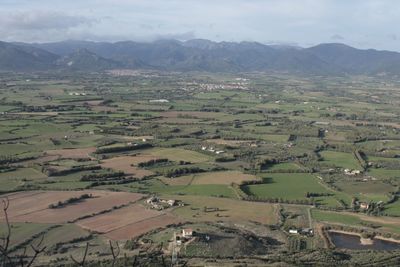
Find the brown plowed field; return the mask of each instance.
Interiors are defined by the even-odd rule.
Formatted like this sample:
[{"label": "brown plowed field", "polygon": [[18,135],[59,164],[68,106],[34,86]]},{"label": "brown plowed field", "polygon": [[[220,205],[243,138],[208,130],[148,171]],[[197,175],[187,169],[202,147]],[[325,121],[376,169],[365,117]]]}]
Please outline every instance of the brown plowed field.
[{"label": "brown plowed field", "polygon": [[[73,221],[83,216],[95,214],[105,210],[111,211],[81,220],[76,221],[75,224],[85,229],[102,233],[109,238],[116,240],[126,240],[143,234],[149,231],[172,224],[181,222],[182,220],[167,212],[162,212],[149,209],[138,203],[135,203],[123,208],[111,210],[113,207],[138,201],[145,195],[140,194],[121,192],[114,192],[95,190],[86,190],[82,191],[33,191],[8,194],[7,196],[10,201],[9,214],[10,222],[54,223],[64,223],[69,221]],[[59,201],[64,201],[72,197],[78,197],[85,193],[91,194],[95,197],[74,204],[66,205],[64,208],[52,209],[47,208],[51,204],[55,204]],[[3,220],[2,215],[0,215],[0,220]]]},{"label": "brown plowed field", "polygon": [[113,169],[117,171],[122,171],[127,174],[129,175],[133,175],[139,178],[142,178],[146,176],[154,174],[153,172],[133,166],[130,165],[136,165],[142,162],[146,162],[150,160],[156,159],[158,158],[150,155],[139,155],[137,156],[124,156],[116,157],[108,159],[102,161],[101,166],[104,168],[109,168]]},{"label": "brown plowed field", "polygon": [[141,235],[155,229],[167,226],[168,225],[183,222],[179,219],[169,214],[165,214],[142,221],[137,222],[106,233],[105,236],[113,240],[125,240],[133,238]]},{"label": "brown plowed field", "polygon": [[98,232],[105,233],[122,228],[122,227],[142,221],[150,218],[159,216],[165,214],[155,210],[147,209],[139,204],[135,204],[124,208],[119,209],[110,213],[100,215],[93,217],[77,222],[77,224],[83,228]]},{"label": "brown plowed field", "polygon": [[[89,215],[113,208],[113,207],[137,201],[143,197],[142,194],[119,192],[114,192],[91,190],[87,190],[83,191],[66,191],[26,192],[14,194],[10,195],[9,219],[13,222],[55,223],[61,223],[74,220],[85,215]],[[68,205],[62,208],[54,209],[50,209],[47,207],[51,204],[55,204],[59,201],[64,201],[72,197],[78,197],[85,193],[92,194],[94,197],[75,204]],[[3,215],[2,213],[0,219],[2,219]]]}]

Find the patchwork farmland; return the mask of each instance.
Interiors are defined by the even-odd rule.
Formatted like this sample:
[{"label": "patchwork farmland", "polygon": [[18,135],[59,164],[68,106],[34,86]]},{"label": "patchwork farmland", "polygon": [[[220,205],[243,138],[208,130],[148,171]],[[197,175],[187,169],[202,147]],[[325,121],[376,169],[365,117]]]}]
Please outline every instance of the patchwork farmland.
[{"label": "patchwork farmland", "polygon": [[[399,243],[400,231],[397,226],[400,213],[399,190],[400,182],[400,133],[398,125],[400,97],[398,80],[371,80],[366,77],[336,79],[328,77],[309,77],[274,74],[246,73],[242,75],[189,73],[185,74],[145,71],[127,75],[117,75],[113,72],[84,74],[61,73],[0,75],[0,197],[2,205],[9,203],[7,211],[11,232],[10,251],[15,258],[42,239],[49,246],[37,259],[40,264],[69,265],[72,257],[80,260],[87,249],[88,262],[102,261],[109,264],[118,245],[120,267],[126,253],[130,266],[136,256],[138,261],[163,258],[168,264],[176,253],[181,264],[187,261],[195,266],[220,254],[214,265],[229,266],[245,263],[249,266],[262,266],[268,263],[286,266],[315,264],[307,255],[312,252],[316,259],[329,265],[342,256],[346,259],[338,262],[352,266],[356,262],[368,263],[368,252],[336,249],[329,240],[329,232],[338,231]],[[0,212],[0,237],[8,234],[4,212]],[[396,258],[397,253],[373,251],[383,259]],[[28,255],[35,255],[31,248]]]}]

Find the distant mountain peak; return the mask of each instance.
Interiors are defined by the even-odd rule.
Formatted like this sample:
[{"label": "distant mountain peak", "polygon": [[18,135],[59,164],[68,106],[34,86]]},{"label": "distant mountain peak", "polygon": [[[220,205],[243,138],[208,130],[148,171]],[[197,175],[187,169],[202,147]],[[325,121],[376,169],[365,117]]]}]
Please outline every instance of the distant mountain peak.
[{"label": "distant mountain peak", "polygon": [[307,48],[301,48],[296,46],[281,44],[266,45],[256,42],[216,42],[204,39],[195,39],[182,42],[177,40],[160,40],[149,43],[143,43],[131,41],[122,41],[113,43],[69,40],[63,42],[39,44],[10,43],[0,42],[0,70],[15,71],[48,70],[61,69],[85,71],[100,71],[115,68],[148,68],[172,71],[202,71],[221,72],[260,71],[325,75],[360,74],[373,75],[383,73],[390,75],[400,75],[400,53],[384,51],[357,49],[341,43],[326,43]]},{"label": "distant mountain peak", "polygon": [[61,58],[57,61],[57,65],[61,67],[66,67],[75,70],[83,71],[86,70],[101,70],[117,68],[122,67],[122,64],[116,61],[109,59],[104,58],[96,54],[85,48],[79,48],[70,54]]}]

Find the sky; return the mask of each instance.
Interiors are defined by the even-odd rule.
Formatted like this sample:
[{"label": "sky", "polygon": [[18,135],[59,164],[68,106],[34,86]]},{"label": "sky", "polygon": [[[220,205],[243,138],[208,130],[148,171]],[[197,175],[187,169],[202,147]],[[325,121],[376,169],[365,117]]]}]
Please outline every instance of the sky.
[{"label": "sky", "polygon": [[78,40],[105,41],[112,42],[124,40],[142,41],[146,42],[161,39],[173,39],[184,40],[200,38],[218,41],[255,41],[267,44],[287,44],[307,47],[322,43],[344,43],[358,48],[400,51],[400,0],[394,0],[193,0],[0,0],[0,40],[5,41],[40,42],[50,42],[73,39]]}]

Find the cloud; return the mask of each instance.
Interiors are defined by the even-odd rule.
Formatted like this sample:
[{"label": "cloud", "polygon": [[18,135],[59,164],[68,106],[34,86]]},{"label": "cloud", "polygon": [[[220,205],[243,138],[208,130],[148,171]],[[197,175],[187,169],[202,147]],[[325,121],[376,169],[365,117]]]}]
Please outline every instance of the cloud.
[{"label": "cloud", "polygon": [[301,45],[299,43],[295,42],[291,42],[275,40],[271,40],[264,42],[264,44],[269,45],[286,46],[296,47],[300,47]]},{"label": "cloud", "polygon": [[388,37],[391,41],[397,41],[398,40],[398,36],[395,34],[389,34]]},{"label": "cloud", "polygon": [[103,21],[110,20],[105,17],[99,17],[95,18],[74,14],[58,11],[42,10],[31,10],[29,11],[20,11],[10,12],[0,11],[0,36],[5,41],[45,42],[50,41],[56,41],[68,39],[78,35],[83,31],[87,31]]},{"label": "cloud", "polygon": [[190,32],[178,33],[163,34],[161,35],[159,34],[155,36],[156,41],[157,40],[168,39],[174,39],[182,41],[184,41],[196,38],[196,36],[194,32],[192,31],[188,31]]},{"label": "cloud", "polygon": [[0,14],[0,23],[2,27],[11,30],[20,30],[24,31],[37,30],[53,30],[55,29],[64,30],[76,27],[83,25],[89,26],[95,23],[99,23],[99,19],[94,19],[83,16],[66,14],[58,11],[28,11],[24,12],[20,12],[8,14]]},{"label": "cloud", "polygon": [[342,40],[346,39],[342,36],[338,34],[333,34],[335,35],[332,35],[330,39],[333,40]]},{"label": "cloud", "polygon": [[87,0],[83,1],[73,0],[0,0],[0,39],[7,41],[45,42],[69,39],[92,39],[108,41],[128,40],[143,41],[174,38],[184,40],[195,38],[212,39],[216,41],[255,41],[267,43],[271,40],[278,40],[282,43],[298,42],[302,46],[327,42],[342,42],[364,48],[375,48],[393,50],[400,50],[399,42],[400,38],[396,25],[400,25],[400,1],[396,0],[346,0],[200,0]]},{"label": "cloud", "polygon": [[141,29],[146,30],[154,30],[154,27],[153,26],[148,24],[143,24],[143,23],[139,25]]}]

